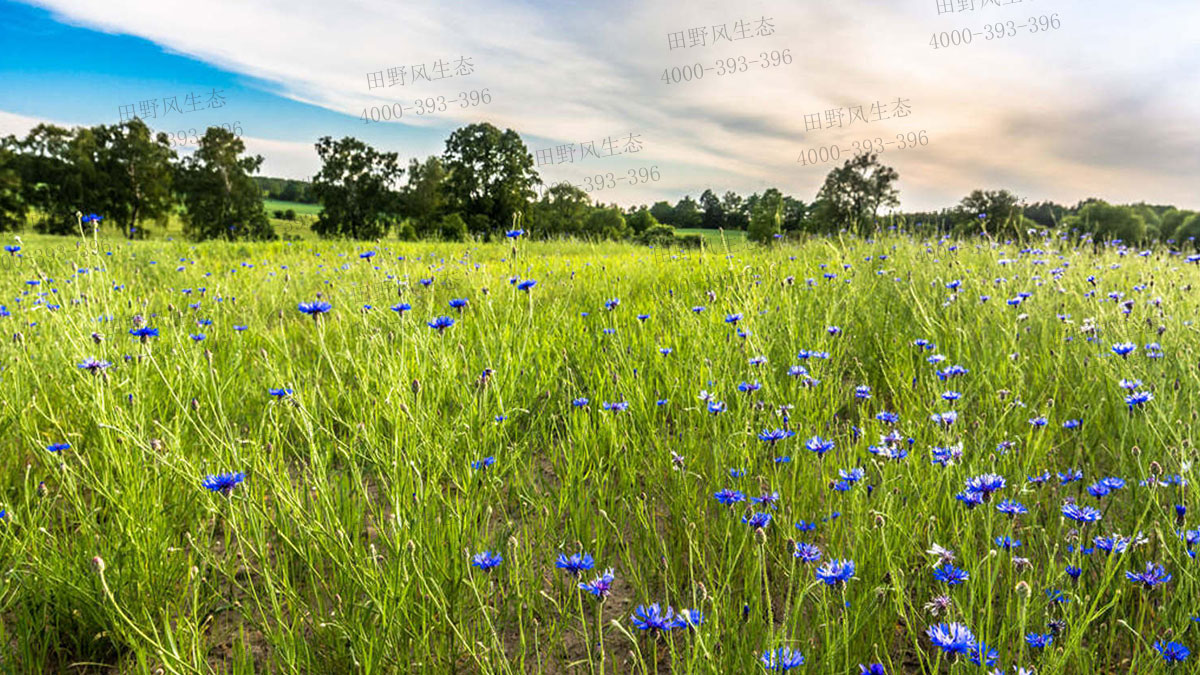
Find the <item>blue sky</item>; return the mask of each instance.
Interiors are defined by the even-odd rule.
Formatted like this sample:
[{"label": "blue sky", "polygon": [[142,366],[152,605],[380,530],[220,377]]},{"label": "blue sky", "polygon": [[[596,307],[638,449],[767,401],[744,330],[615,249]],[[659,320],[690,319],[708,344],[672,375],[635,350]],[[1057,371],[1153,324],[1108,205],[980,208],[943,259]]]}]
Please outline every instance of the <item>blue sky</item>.
[{"label": "blue sky", "polygon": [[[137,0],[0,2],[0,134],[21,133],[42,120],[68,125],[118,122],[121,106],[154,99],[160,117],[145,120],[156,130],[175,131],[238,122],[250,151],[265,156],[264,174],[305,179],[319,167],[312,145],[322,135],[353,135],[407,158],[441,152],[446,135],[461,125],[484,120],[520,132],[531,152],[562,146],[571,153],[634,135],[640,151],[543,164],[538,170],[547,182],[610,174],[617,179],[656,167],[657,180],[632,184],[627,179],[592,195],[597,200],[630,204],[697,195],[707,188],[753,192],[772,185],[809,202],[834,161],[800,165],[800,155],[880,143],[882,161],[898,169],[904,209],[949,207],[973,188],[1008,188],[1031,200],[1048,199],[1069,203],[1094,195],[1118,202],[1143,200],[1200,208],[1200,63],[1200,4],[1190,0],[1155,0],[1152,7],[1129,0],[843,0],[752,0],[733,6],[720,1],[563,3],[472,0],[457,2],[362,0],[344,2],[211,0],[201,3]],[[225,106],[162,116],[163,100],[218,90]],[[411,66],[452,62],[469,58],[471,74],[412,83]],[[367,73],[405,67],[406,83],[371,88]],[[363,108],[406,109],[401,121],[363,124]],[[706,69],[700,80],[663,82],[663,76],[694,63]],[[933,47],[930,41],[953,31],[971,32],[971,43]],[[871,119],[871,106],[888,110],[907,100],[908,114]],[[455,102],[460,93],[486,90],[489,103]],[[928,144],[900,149],[909,133],[925,132]],[[425,100],[434,103],[431,115],[416,114]]]}]

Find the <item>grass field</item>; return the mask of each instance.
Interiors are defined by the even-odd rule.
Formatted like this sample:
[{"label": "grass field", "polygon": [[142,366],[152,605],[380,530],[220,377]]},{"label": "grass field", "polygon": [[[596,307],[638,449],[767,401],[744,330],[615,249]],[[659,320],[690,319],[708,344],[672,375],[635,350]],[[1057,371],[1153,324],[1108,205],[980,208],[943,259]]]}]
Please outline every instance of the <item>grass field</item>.
[{"label": "grass field", "polygon": [[436,244],[89,242],[25,236],[20,252],[0,256],[0,509],[0,672],[169,673],[744,673],[791,670],[813,673],[949,673],[1002,672],[1167,673],[1170,642],[1200,648],[1194,480],[1200,272],[1180,254],[1073,248],[1055,238],[1011,245],[888,238],[671,253],[617,244]]}]

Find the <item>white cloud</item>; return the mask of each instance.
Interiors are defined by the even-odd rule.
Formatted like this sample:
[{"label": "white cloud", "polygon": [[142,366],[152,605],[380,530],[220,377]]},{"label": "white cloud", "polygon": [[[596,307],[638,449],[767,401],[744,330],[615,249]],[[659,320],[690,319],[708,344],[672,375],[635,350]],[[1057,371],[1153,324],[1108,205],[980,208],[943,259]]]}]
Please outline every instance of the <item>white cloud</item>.
[{"label": "white cloud", "polygon": [[[1193,87],[1196,63],[1188,27],[1200,24],[1200,5],[1189,0],[1160,0],[1153,8],[1123,0],[1043,0],[939,16],[934,0],[886,4],[864,0],[829,3],[725,2],[611,3],[604,5],[477,0],[455,3],[361,0],[357,2],[206,0],[202,11],[183,1],[114,0],[100,4],[83,0],[49,0],[39,3],[82,25],[140,36],[177,52],[272,83],[285,96],[356,116],[364,105],[489,87],[492,105],[405,120],[440,138],[455,125],[481,120],[519,130],[533,148],[638,133],[646,143],[636,162],[612,157],[587,165],[541,167],[544,178],[580,180],[589,170],[623,174],[631,168],[660,164],[662,182],[597,193],[604,201],[641,202],[714,188],[752,190],[771,183],[808,201],[828,169],[800,167],[795,158],[806,148],[837,143],[844,148],[863,136],[894,141],[896,134],[925,129],[932,142],[916,150],[884,152],[883,160],[900,170],[905,208],[928,208],[951,204],[975,187],[1014,187],[1023,195],[1071,201],[1094,194],[1117,199],[1147,199],[1199,206],[1194,188],[1200,169],[1152,150],[1200,157],[1200,132],[1189,122],[1200,116],[1200,89]],[[474,58],[474,75],[411,88],[367,89],[366,72],[462,56]],[[899,98],[911,99],[913,115],[906,119],[805,133],[805,114]],[[667,33],[771,16],[775,35],[669,51]],[[262,144],[270,172],[305,176],[313,171],[312,139],[296,139],[306,150]],[[785,49],[793,64],[718,77],[718,61]],[[665,85],[660,79],[664,68],[697,62],[712,69],[698,82]],[[965,28],[977,34],[970,45],[933,50],[928,41],[935,32]],[[1136,97],[1155,118],[1114,125],[1123,96]],[[1032,33],[1027,19],[1056,13],[1061,29]],[[985,27],[1012,20],[1002,39],[986,40]],[[1024,129],[1013,122],[1037,120]]]}]

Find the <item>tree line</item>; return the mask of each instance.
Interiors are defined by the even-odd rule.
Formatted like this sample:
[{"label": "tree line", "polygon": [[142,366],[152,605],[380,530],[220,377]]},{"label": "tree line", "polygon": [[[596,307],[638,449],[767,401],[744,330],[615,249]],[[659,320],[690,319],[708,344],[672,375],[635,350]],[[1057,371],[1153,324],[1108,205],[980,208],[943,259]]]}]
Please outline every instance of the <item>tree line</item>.
[{"label": "tree line", "polygon": [[118,124],[68,129],[40,123],[23,138],[0,138],[0,231],[31,227],[47,234],[78,234],[84,225],[83,213],[101,214],[102,222],[131,238],[146,237],[150,224],[163,229],[172,214],[181,217],[185,235],[193,239],[272,239],[277,235],[263,208],[263,198],[320,204],[323,209],[311,226],[318,236],[375,239],[391,235],[404,239],[489,239],[511,229],[523,229],[532,237],[631,240],[649,244],[700,245],[700,235],[677,235],[676,228],[745,230],[749,239],[766,243],[782,238],[847,231],[864,234],[892,226],[919,233],[1018,237],[1032,229],[1057,228],[1096,240],[1120,240],[1131,244],[1155,241],[1193,245],[1200,234],[1200,214],[1170,206],[1116,205],[1092,198],[1070,207],[1045,201],[1028,204],[1008,190],[974,190],[953,207],[934,212],[899,213],[898,172],[865,152],[832,169],[810,204],[773,188],[746,196],[707,189],[697,197],[629,207],[597,202],[584,190],[565,182],[546,187],[535,169],[533,157],[517,132],[485,123],[471,124],[451,132],[442,154],[402,163],[398,153],[379,150],[356,138],[323,137],[314,145],[322,167],[310,182],[256,176],[264,158],[246,153],[242,140],[221,127],[209,127],[190,156],[178,157],[165,133],[154,135],[139,118]]}]

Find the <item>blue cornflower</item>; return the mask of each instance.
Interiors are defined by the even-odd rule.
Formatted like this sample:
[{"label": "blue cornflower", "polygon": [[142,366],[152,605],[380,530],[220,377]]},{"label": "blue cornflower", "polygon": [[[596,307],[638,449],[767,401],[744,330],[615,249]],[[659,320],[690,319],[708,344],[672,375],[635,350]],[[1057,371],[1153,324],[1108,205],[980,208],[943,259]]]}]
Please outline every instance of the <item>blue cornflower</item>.
[{"label": "blue cornflower", "polygon": [[760,659],[764,667],[767,671],[786,672],[793,668],[797,668],[805,663],[805,658],[799,650],[795,650],[785,647],[781,647],[774,650],[765,650]]},{"label": "blue cornflower", "polygon": [[1111,348],[1113,352],[1120,356],[1125,357],[1137,349],[1136,343],[1126,342],[1124,343],[1119,343],[1113,344]]},{"label": "blue cornflower", "polygon": [[578,577],[583,571],[592,569],[594,565],[594,561],[592,556],[586,553],[578,553],[568,556],[560,552],[556,562],[556,567],[561,569],[574,576]]},{"label": "blue cornflower", "polygon": [[320,315],[328,312],[332,309],[332,305],[327,302],[318,300],[310,303],[299,303],[298,308],[300,312],[311,315],[315,319]]},{"label": "blue cornflower", "polygon": [[671,354],[673,350],[671,348],[665,347],[659,349],[660,354],[665,357]]},{"label": "blue cornflower", "polygon": [[965,654],[976,645],[976,639],[972,632],[964,625],[960,623],[940,623],[928,628],[927,633],[933,644],[949,654]]},{"label": "blue cornflower", "polygon": [[620,300],[618,298],[614,298],[609,300],[604,303],[605,308],[610,311],[615,309],[620,304]]},{"label": "blue cornflower", "polygon": [[480,460],[474,461],[471,464],[472,469],[477,470],[485,470],[496,462],[494,456],[487,456]]},{"label": "blue cornflower", "polygon": [[888,675],[882,663],[874,663],[867,665],[859,664],[860,671],[860,675]]},{"label": "blue cornflower", "polygon": [[242,471],[234,473],[226,473],[211,475],[207,475],[202,482],[202,486],[210,491],[217,492],[228,495],[239,484],[244,481],[245,475]]},{"label": "blue cornflower", "polygon": [[1166,643],[1157,642],[1153,645],[1154,649],[1158,651],[1166,663],[1171,664],[1185,661],[1190,656],[1190,650],[1182,644],[1174,641],[1170,641]]},{"label": "blue cornflower", "polygon": [[724,320],[727,323],[736,325],[744,316],[740,313],[736,313],[727,315]]},{"label": "blue cornflower", "polygon": [[1039,416],[1030,419],[1029,422],[1032,426],[1036,428],[1040,428],[1045,427],[1048,423],[1048,419],[1044,416]]},{"label": "blue cornflower", "polygon": [[1062,425],[1064,429],[1075,429],[1080,427],[1083,421],[1079,419],[1070,419],[1066,421]]},{"label": "blue cornflower", "polygon": [[1110,537],[1097,536],[1092,539],[1095,547],[1109,554],[1115,553],[1119,554],[1125,552],[1132,540],[1118,535],[1114,535]]},{"label": "blue cornflower", "polygon": [[139,327],[130,330],[129,334],[140,339],[143,343],[147,342],[150,337],[159,337],[159,331],[157,328],[145,327]]},{"label": "blue cornflower", "polygon": [[1092,507],[1087,506],[1079,507],[1078,505],[1067,503],[1062,508],[1062,514],[1068,518],[1083,523],[1088,523],[1097,522],[1101,517],[1101,512]]},{"label": "blue cornflower", "polygon": [[771,508],[775,508],[780,497],[779,492],[775,491],[773,492],[765,492],[760,496],[751,498],[752,502]]},{"label": "blue cornflower", "polygon": [[865,477],[865,470],[860,467],[847,470],[843,469],[839,471],[839,477],[846,482],[852,484],[857,482]]},{"label": "blue cornflower", "polygon": [[68,443],[62,442],[64,443],[56,443],[48,445],[46,448],[47,451],[54,453],[60,452],[64,450],[70,449],[71,445]]},{"label": "blue cornflower", "polygon": [[535,281],[537,280],[527,279],[518,283],[517,287],[519,290],[528,292],[539,282]]},{"label": "blue cornflower", "polygon": [[935,413],[930,416],[930,420],[936,423],[948,426],[952,425],[957,419],[957,413],[954,411],[950,411],[943,413]]},{"label": "blue cornflower", "polygon": [[1126,577],[1130,582],[1142,584],[1145,589],[1151,589],[1155,586],[1170,581],[1172,577],[1162,566],[1148,561],[1144,572],[1137,573],[1126,571]]},{"label": "blue cornflower", "polygon": [[795,432],[791,430],[777,429],[772,430],[765,430],[759,433],[758,437],[760,441],[771,443],[773,445],[781,440],[794,436]]},{"label": "blue cornflower", "polygon": [[769,523],[771,519],[771,514],[764,512],[758,513],[754,513],[748,518],[744,516],[741,521],[748,524],[753,528],[765,528]]},{"label": "blue cornflower", "polygon": [[814,436],[806,441],[805,446],[807,449],[815,453],[820,457],[835,447],[835,443],[831,440],[825,440],[818,436]]},{"label": "blue cornflower", "polygon": [[834,586],[840,584],[844,584],[853,578],[855,571],[855,563],[851,560],[831,559],[818,567],[815,573],[816,577],[821,581],[830,586]]},{"label": "blue cornflower", "polygon": [[522,229],[513,229],[505,232],[505,236],[510,239],[515,239],[525,234],[525,231]]},{"label": "blue cornflower", "polygon": [[816,529],[817,527],[816,523],[802,520],[795,524],[795,527],[802,532],[806,532],[811,531]]},{"label": "blue cornflower", "polygon": [[1045,634],[1034,633],[1030,633],[1025,636],[1025,639],[1029,646],[1036,649],[1043,649],[1048,646],[1053,642],[1053,635],[1049,633]]},{"label": "blue cornflower", "polygon": [[1146,391],[1144,392],[1134,392],[1125,398],[1125,402],[1126,402],[1130,411],[1139,406],[1155,398],[1151,392]]},{"label": "blue cornflower", "polygon": [[453,318],[446,316],[439,316],[430,321],[427,321],[427,325],[431,328],[437,329],[439,333],[443,333],[445,329],[449,328],[455,324],[455,320]]},{"label": "blue cornflower", "polygon": [[1005,550],[1010,550],[1021,546],[1022,542],[1020,540],[1014,539],[1007,535],[1003,536],[999,536],[995,537],[994,541],[997,546]]},{"label": "blue cornflower", "polygon": [[736,503],[745,501],[746,495],[740,491],[729,489],[728,488],[717,492],[713,495],[716,500],[725,505],[731,506]]},{"label": "blue cornflower", "polygon": [[982,642],[978,642],[968,649],[968,654],[972,663],[982,666],[994,666],[998,658],[998,652],[994,649],[992,649]]},{"label": "blue cornflower", "polygon": [[21,246],[11,245],[6,245],[3,249],[11,255],[14,255],[21,250]]},{"label": "blue cornflower", "polygon": [[876,419],[887,424],[894,424],[899,421],[899,416],[895,413],[886,411],[882,411],[875,416]]},{"label": "blue cornflower", "polygon": [[368,260],[375,256],[376,254],[375,250],[371,250],[359,254],[360,259]]},{"label": "blue cornflower", "polygon": [[190,334],[189,337],[195,342],[199,342],[205,340],[207,336],[202,333],[197,334]]},{"label": "blue cornflower", "polygon": [[573,407],[580,408],[587,406],[590,399],[583,397],[573,399],[571,403]]},{"label": "blue cornflower", "polygon": [[268,390],[269,395],[279,398],[282,398],[293,394],[293,390],[289,388],[272,388]]},{"label": "blue cornflower", "polygon": [[817,562],[823,555],[819,547],[813,544],[805,543],[797,543],[794,557],[798,558],[807,563]]},{"label": "blue cornflower", "polygon": [[862,400],[867,400],[871,398],[871,390],[869,386],[865,385],[861,385],[855,388],[855,398]]},{"label": "blue cornflower", "polygon": [[461,313],[462,309],[468,305],[468,300],[465,298],[456,298],[450,300],[448,304],[452,308],[456,309]]},{"label": "blue cornflower", "polygon": [[1060,480],[1060,484],[1065,486],[1066,485],[1083,479],[1083,472],[1078,469],[1069,469],[1064,472],[1058,472],[1057,475]]},{"label": "blue cornflower", "polygon": [[666,631],[685,626],[686,622],[676,617],[673,609],[669,606],[663,611],[658,603],[654,603],[648,606],[639,604],[631,618],[634,626],[642,630],[654,633],[658,631]]},{"label": "blue cornflower", "polygon": [[714,415],[725,411],[727,407],[723,401],[709,401],[707,405],[707,410]]},{"label": "blue cornflower", "polygon": [[997,504],[997,510],[1008,515],[1013,516],[1028,513],[1028,509],[1021,503],[1010,500],[1004,500]]},{"label": "blue cornflower", "polygon": [[626,411],[629,407],[629,403],[624,401],[620,401],[616,402],[602,402],[602,409],[618,413]]},{"label": "blue cornflower", "polygon": [[486,550],[476,554],[472,558],[471,565],[485,571],[489,570],[501,564],[504,558],[498,553],[494,553]]},{"label": "blue cornflower", "polygon": [[1074,580],[1077,580],[1082,573],[1082,568],[1075,566],[1070,566],[1070,565],[1065,568],[1066,573]]},{"label": "blue cornflower", "polygon": [[990,494],[1006,487],[1006,482],[1004,478],[997,474],[984,474],[967,480],[965,486],[966,490],[980,493],[984,497],[985,501]]},{"label": "blue cornflower", "polygon": [[77,365],[79,368],[87,370],[94,375],[113,365],[110,362],[89,357]]},{"label": "blue cornflower", "polygon": [[950,586],[957,585],[969,580],[969,575],[967,571],[956,567],[951,564],[947,563],[935,569],[933,575],[935,580],[945,583]]},{"label": "blue cornflower", "polygon": [[408,311],[412,309],[411,305],[408,303],[400,303],[393,305],[390,309],[395,312],[401,315]]},{"label": "blue cornflower", "polygon": [[607,597],[611,590],[611,586],[614,580],[613,570],[608,568],[602,576],[596,578],[592,581],[587,583],[579,582],[578,587],[582,590],[586,591],[599,598],[603,599]]},{"label": "blue cornflower", "polygon": [[751,393],[760,389],[762,385],[757,381],[752,383],[748,383],[743,381],[737,386],[738,390],[744,393]]}]

